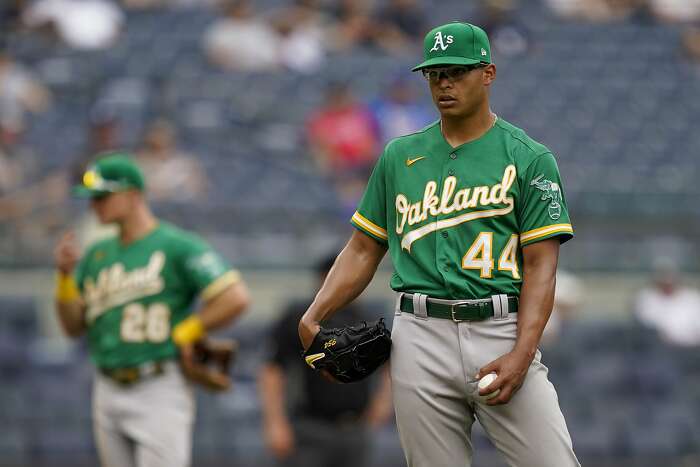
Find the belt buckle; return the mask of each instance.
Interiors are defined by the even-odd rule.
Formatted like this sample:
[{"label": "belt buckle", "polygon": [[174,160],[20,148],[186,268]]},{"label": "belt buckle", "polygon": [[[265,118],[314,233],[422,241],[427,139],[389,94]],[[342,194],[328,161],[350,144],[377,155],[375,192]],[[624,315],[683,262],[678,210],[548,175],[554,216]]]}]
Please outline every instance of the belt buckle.
[{"label": "belt buckle", "polygon": [[468,319],[457,319],[455,315],[456,312],[455,307],[462,305],[468,305],[473,303],[473,301],[469,300],[465,300],[463,301],[459,301],[454,303],[450,305],[451,317],[452,321],[456,323],[465,322],[463,321],[468,321]]},{"label": "belt buckle", "polygon": [[137,382],[140,378],[140,373],[138,368],[124,368],[116,371],[113,376],[113,379],[121,385],[128,386],[133,384]]},{"label": "belt buckle", "polygon": [[488,318],[489,316],[487,308],[488,304],[488,301],[474,300],[465,300],[454,303],[450,305],[451,315],[452,321],[456,323],[467,321],[473,321],[469,319],[457,319],[455,315],[456,312],[455,307],[462,305],[474,305],[478,306],[478,310],[477,314],[480,320]]}]

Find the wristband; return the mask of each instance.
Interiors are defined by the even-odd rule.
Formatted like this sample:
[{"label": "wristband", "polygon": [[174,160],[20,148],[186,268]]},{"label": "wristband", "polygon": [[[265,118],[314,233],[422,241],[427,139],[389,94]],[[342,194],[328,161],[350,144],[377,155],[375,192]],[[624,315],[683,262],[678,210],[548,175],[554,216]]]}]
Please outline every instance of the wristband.
[{"label": "wristband", "polygon": [[199,340],[206,334],[202,321],[197,315],[192,315],[174,327],[172,334],[172,338],[175,344],[179,346],[190,344]]},{"label": "wristband", "polygon": [[55,297],[56,301],[62,304],[70,303],[80,299],[80,292],[73,276],[58,272],[56,276],[56,284]]}]

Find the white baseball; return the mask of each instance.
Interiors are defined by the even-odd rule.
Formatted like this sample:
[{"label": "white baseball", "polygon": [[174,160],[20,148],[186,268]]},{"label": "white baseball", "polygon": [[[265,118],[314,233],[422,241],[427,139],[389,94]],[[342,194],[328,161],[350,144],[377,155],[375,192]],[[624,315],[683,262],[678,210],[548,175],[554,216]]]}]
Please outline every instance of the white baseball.
[{"label": "white baseball", "polygon": [[[484,389],[492,383],[497,377],[497,373],[489,373],[481,378],[478,383],[478,390]],[[479,398],[485,401],[497,396],[501,389],[497,389],[489,394],[483,395],[479,395]]]}]

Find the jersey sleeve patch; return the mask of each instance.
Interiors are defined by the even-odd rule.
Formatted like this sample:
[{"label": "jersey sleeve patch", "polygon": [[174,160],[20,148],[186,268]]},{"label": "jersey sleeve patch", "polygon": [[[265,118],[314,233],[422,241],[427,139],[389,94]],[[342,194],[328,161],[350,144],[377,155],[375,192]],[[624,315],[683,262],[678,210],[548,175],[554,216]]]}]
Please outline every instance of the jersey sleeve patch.
[{"label": "jersey sleeve patch", "polygon": [[351,223],[358,228],[364,232],[369,234],[373,237],[379,239],[385,243],[388,239],[387,230],[379,226],[363,216],[359,212],[355,212],[351,219]]},{"label": "jersey sleeve patch", "polygon": [[201,294],[202,300],[207,301],[218,295],[230,286],[239,282],[241,278],[240,273],[235,270],[230,270],[216,279],[203,290]]},{"label": "jersey sleeve patch", "polygon": [[203,297],[204,292],[233,269],[223,257],[214,250],[204,241],[196,237],[191,238],[181,243],[183,249],[181,258],[182,270],[185,283],[189,284],[194,292]]},{"label": "jersey sleeve patch", "polygon": [[560,224],[555,224],[542,227],[524,232],[520,234],[520,242],[522,246],[556,236],[563,236],[562,243],[567,240],[573,237],[573,227],[568,223],[564,223]]}]

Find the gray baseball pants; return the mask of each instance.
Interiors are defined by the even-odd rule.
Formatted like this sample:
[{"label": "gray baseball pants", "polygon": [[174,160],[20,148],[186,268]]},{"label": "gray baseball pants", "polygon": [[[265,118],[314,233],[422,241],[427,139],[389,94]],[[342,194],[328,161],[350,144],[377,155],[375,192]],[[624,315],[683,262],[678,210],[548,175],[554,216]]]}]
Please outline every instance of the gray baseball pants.
[{"label": "gray baseball pants", "polygon": [[94,435],[99,456],[102,467],[188,467],[191,461],[192,432],[195,415],[195,401],[192,387],[185,379],[175,362],[168,362],[162,375],[148,377],[132,386],[122,387],[103,375],[97,373],[93,390]]},{"label": "gray baseball pants", "polygon": [[517,314],[513,313],[504,318],[457,323],[446,319],[422,317],[400,312],[394,316],[392,336],[391,376],[397,423],[400,439],[409,467],[470,467],[472,458],[471,430],[475,417],[511,467],[581,467],[572,449],[572,442],[553,386],[547,377],[548,369],[541,363],[539,350],[521,387],[507,405],[489,406],[479,400],[475,375],[482,366],[512,350],[516,339]]}]

